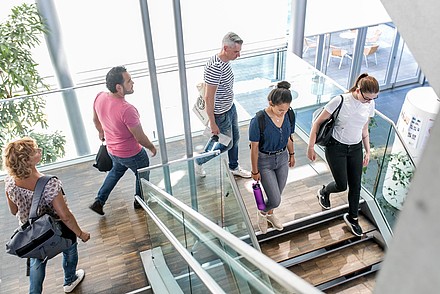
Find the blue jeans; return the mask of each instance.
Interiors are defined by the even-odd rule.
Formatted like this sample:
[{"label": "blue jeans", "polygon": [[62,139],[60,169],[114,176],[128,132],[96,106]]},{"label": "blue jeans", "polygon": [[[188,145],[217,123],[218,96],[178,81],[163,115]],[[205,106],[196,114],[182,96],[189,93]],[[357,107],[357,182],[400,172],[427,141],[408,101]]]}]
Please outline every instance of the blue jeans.
[{"label": "blue jeans", "polygon": [[[43,263],[43,260],[34,258],[30,258],[30,283],[29,294],[41,294],[42,292],[44,277],[45,279],[47,261]],[[62,263],[64,272],[64,285],[69,285],[77,279],[76,272],[78,261],[77,241],[71,247],[63,251],[63,259]]]},{"label": "blue jeans", "polygon": [[[215,115],[215,121],[221,133],[231,138],[231,142],[226,146],[221,144],[217,144],[217,147],[213,150],[220,150],[222,154],[223,152],[228,151],[229,167],[232,170],[238,168],[238,143],[240,135],[239,133],[238,120],[235,104],[233,104],[230,110],[224,113],[219,115]],[[196,159],[196,164],[201,165],[207,162],[217,155],[213,155],[202,158]],[[207,152],[206,148],[203,152]],[[208,146],[209,144],[205,145]]]},{"label": "blue jeans", "polygon": [[325,156],[334,179],[334,181],[325,186],[324,193],[336,193],[344,191],[347,189],[347,183],[349,189],[348,193],[349,213],[350,217],[354,218],[358,217],[359,202],[360,196],[362,171],[363,151],[361,142],[353,145],[347,145],[339,142],[332,138],[325,149]]},{"label": "blue jeans", "polygon": [[261,178],[261,183],[263,187],[267,197],[265,213],[279,206],[281,202],[281,195],[286,185],[289,169],[288,161],[289,159],[288,150],[277,154],[270,155],[259,152],[258,157],[258,168],[260,172]]},{"label": "blue jeans", "polygon": [[[109,153],[110,157],[111,157],[113,162],[113,166],[106,177],[98,193],[96,198],[103,206],[107,200],[109,195],[125,172],[129,169],[133,171],[136,177],[136,190],[135,195],[142,197],[139,176],[137,170],[149,166],[149,158],[146,151],[143,147],[140,152],[134,156],[126,158],[117,157]],[[149,181],[149,171],[143,173],[143,178]]]}]

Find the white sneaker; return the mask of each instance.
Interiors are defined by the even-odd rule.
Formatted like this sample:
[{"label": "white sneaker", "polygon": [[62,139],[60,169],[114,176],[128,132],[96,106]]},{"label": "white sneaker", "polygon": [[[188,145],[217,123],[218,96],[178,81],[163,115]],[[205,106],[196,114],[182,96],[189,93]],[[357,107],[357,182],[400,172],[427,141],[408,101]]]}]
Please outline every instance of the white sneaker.
[{"label": "white sneaker", "polygon": [[243,169],[239,166],[234,170],[230,169],[231,173],[235,176],[239,176],[243,178],[251,178],[251,172]]},{"label": "white sneaker", "polygon": [[77,279],[70,284],[63,287],[65,293],[69,293],[73,291],[78,284],[82,281],[85,275],[85,273],[83,269],[80,269],[76,271]]},{"label": "white sneaker", "polygon": [[268,222],[270,222],[275,229],[280,231],[283,230],[283,225],[279,219],[273,214],[267,214],[266,217]]},{"label": "white sneaker", "polygon": [[199,164],[195,163],[194,162],[195,170],[196,175],[200,176],[202,178],[206,177],[206,172],[203,167],[202,165],[197,165]]},{"label": "white sneaker", "polygon": [[268,227],[267,219],[267,215],[262,214],[260,211],[257,211],[257,219],[258,227],[262,234],[266,234]]}]

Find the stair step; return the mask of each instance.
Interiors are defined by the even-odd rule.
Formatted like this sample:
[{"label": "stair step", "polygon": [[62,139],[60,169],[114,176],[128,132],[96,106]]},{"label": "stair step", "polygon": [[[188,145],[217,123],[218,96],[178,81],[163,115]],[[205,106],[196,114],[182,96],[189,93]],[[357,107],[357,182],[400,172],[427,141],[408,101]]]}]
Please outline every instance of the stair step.
[{"label": "stair step", "polygon": [[355,274],[360,271],[376,264],[382,261],[384,254],[384,252],[380,245],[371,238],[364,241],[354,243],[350,246],[345,247],[335,251],[287,268],[310,283],[315,286],[326,283],[338,278]]},{"label": "stair step", "polygon": [[[303,230],[293,232],[289,234],[273,239],[266,241],[260,243],[261,251],[272,259],[279,263],[305,254],[325,248],[328,249],[352,239],[359,239],[349,231],[342,217],[330,220],[329,221]],[[359,214],[359,222],[365,234],[374,230],[375,229],[374,225],[363,216]]]},{"label": "stair step", "polygon": [[326,294],[341,294],[362,293],[373,293],[374,288],[376,283],[376,278],[377,272],[375,272],[358,278],[338,286],[327,289],[325,291]]}]

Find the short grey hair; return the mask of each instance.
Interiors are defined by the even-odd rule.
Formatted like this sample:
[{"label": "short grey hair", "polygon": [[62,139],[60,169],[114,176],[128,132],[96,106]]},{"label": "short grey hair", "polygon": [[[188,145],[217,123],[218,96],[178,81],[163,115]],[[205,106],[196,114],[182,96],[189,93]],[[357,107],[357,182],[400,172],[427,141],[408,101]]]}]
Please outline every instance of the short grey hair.
[{"label": "short grey hair", "polygon": [[232,32],[228,32],[223,38],[222,43],[223,45],[227,45],[228,47],[232,47],[238,44],[242,45],[243,43],[243,41],[236,33]]}]

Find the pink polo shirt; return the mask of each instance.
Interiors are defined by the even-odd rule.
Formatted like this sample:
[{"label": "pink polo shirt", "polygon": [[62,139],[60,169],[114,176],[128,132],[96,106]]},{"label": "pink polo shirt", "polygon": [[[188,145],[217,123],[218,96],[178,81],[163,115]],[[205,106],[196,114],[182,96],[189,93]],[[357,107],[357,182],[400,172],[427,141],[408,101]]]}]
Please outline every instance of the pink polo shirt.
[{"label": "pink polo shirt", "polygon": [[136,108],[125,100],[125,98],[116,98],[106,92],[100,92],[95,99],[94,104],[94,110],[95,110],[103,128],[108,151],[113,155],[123,158],[131,157],[139,153],[142,147],[137,141],[129,130],[129,128],[135,127],[141,124],[139,118],[139,114]]}]

